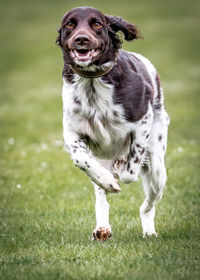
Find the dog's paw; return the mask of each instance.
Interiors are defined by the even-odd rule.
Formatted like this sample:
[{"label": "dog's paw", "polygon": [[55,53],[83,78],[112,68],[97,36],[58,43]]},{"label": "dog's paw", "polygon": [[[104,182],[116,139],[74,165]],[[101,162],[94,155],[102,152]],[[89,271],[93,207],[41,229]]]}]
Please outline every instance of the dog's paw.
[{"label": "dog's paw", "polygon": [[112,235],[111,233],[111,229],[109,228],[103,227],[100,227],[96,228],[93,232],[93,240],[100,241],[100,242],[108,240],[111,236]]},{"label": "dog's paw", "polygon": [[155,214],[155,207],[153,206],[149,206],[148,208],[148,204],[144,203],[140,208],[140,213],[141,221],[143,229],[143,238],[153,236],[157,237],[157,234],[155,230],[154,218]]},{"label": "dog's paw", "polygon": [[143,238],[152,237],[157,237],[157,234],[155,230],[146,230],[148,231],[143,231]]},{"label": "dog's paw", "polygon": [[143,236],[144,238],[153,236],[157,237],[157,233],[156,233],[154,224],[154,220],[150,219],[148,219],[144,216],[141,216],[142,222],[143,232]]},{"label": "dog's paw", "polygon": [[135,174],[132,170],[128,171],[127,170],[123,170],[119,175],[120,181],[125,184],[128,184],[132,182],[138,181],[138,174]]},{"label": "dog's paw", "polygon": [[115,179],[111,181],[112,180],[107,181],[109,182],[105,184],[105,181],[103,187],[106,192],[115,193],[117,193],[121,191],[120,185],[119,184],[117,180],[113,177]]},{"label": "dog's paw", "polygon": [[121,189],[117,180],[113,175],[112,173],[106,170],[105,169],[103,173],[100,172],[98,177],[96,181],[94,182],[96,183],[103,189],[107,192],[116,193],[121,191]]},{"label": "dog's paw", "polygon": [[127,160],[123,158],[120,158],[116,160],[115,161],[113,164],[113,172],[119,176],[119,175],[126,166]]},{"label": "dog's paw", "polygon": [[115,161],[113,165],[113,173],[117,175],[122,183],[127,184],[132,183],[130,182],[138,181],[139,169],[139,165],[133,166],[131,168],[131,164],[127,162],[128,161],[122,158],[120,158]]}]

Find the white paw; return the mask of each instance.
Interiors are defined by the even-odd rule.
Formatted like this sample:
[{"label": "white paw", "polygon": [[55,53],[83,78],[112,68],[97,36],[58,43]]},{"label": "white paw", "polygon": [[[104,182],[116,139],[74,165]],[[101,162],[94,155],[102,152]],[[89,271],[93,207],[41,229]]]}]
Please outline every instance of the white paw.
[{"label": "white paw", "polygon": [[148,232],[143,232],[143,238],[154,236],[157,237],[157,235],[156,231],[146,231]]},{"label": "white paw", "polygon": [[128,171],[127,170],[123,170],[120,174],[119,172],[119,177],[122,183],[123,182],[124,184],[128,184],[132,182],[138,181],[138,174],[135,174],[132,170]]},{"label": "white paw", "polygon": [[[134,165],[134,166],[129,163],[127,165],[127,160],[120,158],[114,162],[113,169],[114,173],[117,174],[117,175],[124,184],[127,184],[133,182],[138,181],[139,169],[139,165]],[[128,165],[130,166],[128,169]]]},{"label": "white paw", "polygon": [[155,230],[154,223],[155,222],[143,220],[142,224],[143,228],[143,235],[144,239],[146,237],[154,236],[157,237],[157,234]]},{"label": "white paw", "polygon": [[141,224],[142,222],[143,232],[143,236],[144,238],[150,236],[156,236],[157,238],[157,234],[155,230],[154,220],[155,212],[155,207],[153,207],[147,212],[144,211],[144,206],[141,206],[140,210]]},{"label": "white paw", "polygon": [[104,168],[103,172],[100,171],[98,176],[94,182],[107,192],[120,192],[121,190],[121,189],[117,180],[113,175],[112,173],[105,169]]}]

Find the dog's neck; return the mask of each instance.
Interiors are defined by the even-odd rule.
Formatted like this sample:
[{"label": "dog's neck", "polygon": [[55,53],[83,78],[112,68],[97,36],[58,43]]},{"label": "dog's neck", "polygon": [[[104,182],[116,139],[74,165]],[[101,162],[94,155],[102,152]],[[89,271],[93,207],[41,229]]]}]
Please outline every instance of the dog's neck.
[{"label": "dog's neck", "polygon": [[74,66],[70,65],[70,67],[72,71],[80,76],[87,78],[98,78],[103,76],[107,74],[111,71],[114,66],[114,64],[108,67],[105,67],[101,69],[97,69],[94,71],[89,71],[85,70],[82,68],[78,66]]}]

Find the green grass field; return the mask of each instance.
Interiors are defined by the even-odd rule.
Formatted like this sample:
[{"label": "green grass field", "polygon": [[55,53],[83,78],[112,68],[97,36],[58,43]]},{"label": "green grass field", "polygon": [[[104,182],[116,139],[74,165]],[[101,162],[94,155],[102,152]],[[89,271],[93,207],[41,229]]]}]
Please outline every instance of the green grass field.
[{"label": "green grass field", "polygon": [[[199,279],[200,275],[200,225],[199,221],[200,183],[200,129],[199,125],[200,91],[199,45],[200,41],[199,20],[200,1],[190,0],[160,1],[156,0],[124,1],[51,1],[0,0],[0,183],[0,280],[92,279]],[[92,185],[87,177],[74,167],[69,157],[62,149],[62,107],[61,96],[62,80],[61,76],[62,66],[62,51],[54,44],[57,34],[56,30],[65,11],[80,5],[89,5],[100,9],[105,13],[119,15],[139,25],[145,39],[132,43],[124,43],[124,49],[139,52],[151,59],[159,71],[165,94],[166,108],[171,118],[166,164],[168,173],[168,181],[162,201],[157,204],[156,227],[159,237],[143,239],[139,215],[139,209],[144,197],[141,182],[122,186],[122,192],[117,195],[109,195],[110,209],[110,221],[114,237],[104,243],[91,242],[91,233],[95,226],[95,218],[94,207],[95,199]]]}]

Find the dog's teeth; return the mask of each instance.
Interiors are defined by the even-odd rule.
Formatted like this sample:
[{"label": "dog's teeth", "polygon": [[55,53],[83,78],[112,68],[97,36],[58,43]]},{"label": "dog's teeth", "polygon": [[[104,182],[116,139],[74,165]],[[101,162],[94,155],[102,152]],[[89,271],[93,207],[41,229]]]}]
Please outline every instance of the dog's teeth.
[{"label": "dog's teeth", "polygon": [[72,58],[79,60],[83,60],[84,59],[85,61],[90,59],[90,60],[95,57],[100,53],[100,50],[98,49],[94,50],[96,49],[91,49],[93,50],[88,50],[87,53],[83,54],[82,54],[75,50],[71,50],[70,54]]},{"label": "dog's teeth", "polygon": [[78,56],[78,52],[75,50],[74,49],[74,53],[76,57]]},{"label": "dog's teeth", "polygon": [[100,50],[96,49],[98,50],[93,50],[92,55],[94,57],[95,57],[99,54]]},{"label": "dog's teeth", "polygon": [[74,58],[75,56],[73,49],[72,51],[70,51],[71,56]]}]

